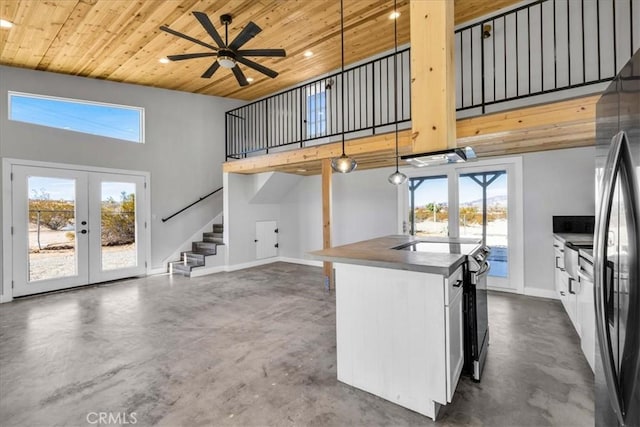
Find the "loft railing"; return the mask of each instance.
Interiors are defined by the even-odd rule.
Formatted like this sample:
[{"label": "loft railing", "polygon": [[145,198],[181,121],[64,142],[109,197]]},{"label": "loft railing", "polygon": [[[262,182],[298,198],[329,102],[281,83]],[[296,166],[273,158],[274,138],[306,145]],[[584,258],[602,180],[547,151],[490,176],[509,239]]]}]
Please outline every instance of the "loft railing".
[{"label": "loft railing", "polygon": [[[512,107],[562,99],[601,90],[597,85],[612,79],[640,45],[640,35],[633,23],[640,21],[640,9],[634,0],[539,0],[455,30],[456,78],[456,109],[459,114],[470,116]],[[238,159],[253,155],[326,143],[335,140],[342,133],[341,90],[342,78],[339,72],[226,112],[226,159]],[[398,92],[398,123],[407,126],[411,119],[410,72],[410,53],[408,48],[398,52],[395,86],[393,82],[394,53],[344,70],[345,110],[344,131],[348,138],[390,131],[395,123],[394,91]]]},{"label": "loft railing", "polygon": [[[342,73],[335,73],[294,88],[226,112],[226,158],[241,158],[255,152],[269,153],[273,149],[295,145],[301,147],[323,143],[343,132],[341,93]],[[345,92],[344,132],[351,135],[358,133],[374,134],[380,129],[395,123],[394,90],[398,90],[398,107],[397,122],[402,123],[410,120],[410,93],[409,48],[397,53],[397,84],[388,84],[393,81],[394,53],[347,69],[344,74]]]},{"label": "loft railing", "polygon": [[[457,112],[476,108],[483,114],[490,106],[520,99],[598,84],[611,80],[640,46],[640,36],[633,27],[640,17],[637,0],[539,0],[456,30],[455,34],[457,95],[456,104]],[[563,97],[556,95],[555,100]]]},{"label": "loft railing", "polygon": [[213,195],[223,190],[223,187],[221,187],[201,197],[197,200],[193,202],[172,214],[166,217],[161,219],[163,223],[169,220],[190,208],[195,205],[203,201]]}]

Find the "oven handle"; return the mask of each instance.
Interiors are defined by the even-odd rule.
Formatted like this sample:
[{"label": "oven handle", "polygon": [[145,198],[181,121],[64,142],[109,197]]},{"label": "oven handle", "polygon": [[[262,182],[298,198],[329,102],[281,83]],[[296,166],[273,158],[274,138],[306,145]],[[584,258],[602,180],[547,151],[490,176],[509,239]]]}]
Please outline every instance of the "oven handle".
[{"label": "oven handle", "polygon": [[577,274],[578,274],[579,280],[579,281],[583,282],[584,281],[588,282],[593,283],[593,277],[587,274],[586,275],[586,270],[585,270],[581,267],[580,267]]},{"label": "oven handle", "polygon": [[477,272],[475,274],[476,279],[488,274],[488,273],[490,269],[490,262],[488,261],[486,261],[483,267]]}]

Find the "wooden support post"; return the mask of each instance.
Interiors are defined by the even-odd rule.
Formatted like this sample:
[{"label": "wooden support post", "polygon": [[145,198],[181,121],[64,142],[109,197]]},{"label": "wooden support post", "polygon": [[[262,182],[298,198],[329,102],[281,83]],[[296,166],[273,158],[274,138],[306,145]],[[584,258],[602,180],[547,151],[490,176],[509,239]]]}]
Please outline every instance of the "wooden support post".
[{"label": "wooden support post", "polygon": [[[323,230],[323,249],[331,248],[331,237],[332,209],[331,205],[332,199],[332,174],[331,159],[322,159],[322,208]],[[333,263],[329,262],[323,262],[323,274],[326,286],[330,289],[335,288],[333,269]]]},{"label": "wooden support post", "polygon": [[411,106],[413,153],[419,153],[437,151],[456,147],[455,85],[454,36],[454,0],[410,0],[411,81]]}]

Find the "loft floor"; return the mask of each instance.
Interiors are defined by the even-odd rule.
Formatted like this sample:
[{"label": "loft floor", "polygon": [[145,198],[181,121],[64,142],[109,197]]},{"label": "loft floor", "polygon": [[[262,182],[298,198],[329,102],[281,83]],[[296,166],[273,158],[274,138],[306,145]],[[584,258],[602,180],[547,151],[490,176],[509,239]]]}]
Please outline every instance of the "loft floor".
[{"label": "loft floor", "polygon": [[[160,275],[21,300],[0,306],[0,417],[4,426],[86,425],[88,412],[136,413],[137,425],[427,425],[434,424],[427,418],[336,381],[335,298],[323,290],[321,269],[278,262],[267,266],[191,279]],[[439,421],[449,425],[593,425],[593,377],[579,347],[579,341],[559,302],[494,292],[489,299],[491,343],[483,380],[478,384],[462,377],[452,403],[442,409]]]}]

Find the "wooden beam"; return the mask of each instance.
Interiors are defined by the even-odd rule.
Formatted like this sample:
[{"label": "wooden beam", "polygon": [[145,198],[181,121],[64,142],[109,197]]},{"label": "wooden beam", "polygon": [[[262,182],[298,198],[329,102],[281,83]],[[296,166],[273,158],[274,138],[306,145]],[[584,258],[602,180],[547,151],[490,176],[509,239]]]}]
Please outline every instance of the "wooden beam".
[{"label": "wooden beam", "polygon": [[[294,169],[296,165],[301,169],[305,169],[305,164],[335,157],[340,156],[341,152],[341,142],[337,142],[283,152],[251,157],[244,159],[227,162],[223,164],[223,171],[231,173],[257,173],[275,170],[275,168],[288,165]],[[345,141],[345,153],[359,161],[359,156],[373,153],[390,151],[395,149],[395,139],[394,132]],[[401,154],[409,153],[411,143],[409,130],[399,131],[399,150]],[[295,169],[290,171],[295,173]]]},{"label": "wooden beam", "polygon": [[410,29],[411,45],[415,47],[411,53],[411,105],[413,152],[418,153],[436,151],[456,147],[455,91],[454,32],[454,2],[447,0],[410,0]]},{"label": "wooden beam", "polygon": [[466,119],[462,119],[457,122],[457,139],[464,139],[468,142],[473,142],[474,138],[479,138],[488,136],[495,137],[495,136],[527,129],[531,130],[543,127],[554,127],[559,128],[571,123],[588,122],[595,123],[595,108],[600,95],[590,96],[512,110],[493,113]]},{"label": "wooden beam", "polygon": [[[332,214],[332,173],[331,160],[327,158],[322,160],[322,207],[323,229],[323,249],[331,248],[331,236]],[[329,289],[335,288],[333,269],[333,263],[324,261],[323,264],[323,274],[325,282],[325,286]]]}]

